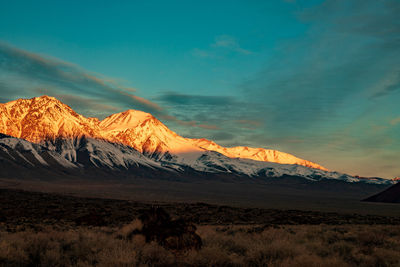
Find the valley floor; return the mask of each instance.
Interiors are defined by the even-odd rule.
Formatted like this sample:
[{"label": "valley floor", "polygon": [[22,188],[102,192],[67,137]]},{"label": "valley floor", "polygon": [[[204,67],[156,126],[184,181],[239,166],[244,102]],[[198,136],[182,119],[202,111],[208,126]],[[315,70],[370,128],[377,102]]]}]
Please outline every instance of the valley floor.
[{"label": "valley floor", "polygon": [[227,182],[216,181],[212,179],[181,181],[149,178],[125,179],[89,179],[73,177],[53,178],[40,177],[36,179],[32,178],[26,179],[0,178],[0,188],[17,189],[31,191],[55,193],[66,196],[70,196],[115,199],[134,201],[142,203],[152,203],[156,202],[171,203],[196,203],[201,202],[210,204],[231,206],[235,207],[268,209],[313,211],[352,214],[395,216],[400,216],[400,204],[364,202],[360,201],[385,190],[389,186],[339,182],[330,180],[313,183],[308,182],[304,179],[284,179],[270,178],[260,182],[259,179],[251,179]]},{"label": "valley floor", "polygon": [[[142,202],[101,198],[89,198],[50,193],[34,192],[2,188],[0,192],[0,266],[341,266],[400,266],[400,216],[391,216],[329,212],[236,207],[198,203]],[[155,243],[146,243],[141,235],[131,238],[126,234],[135,219],[142,211],[154,206],[162,207],[174,218],[180,217],[197,224],[197,232],[203,242],[202,249],[176,252],[168,250]]]}]

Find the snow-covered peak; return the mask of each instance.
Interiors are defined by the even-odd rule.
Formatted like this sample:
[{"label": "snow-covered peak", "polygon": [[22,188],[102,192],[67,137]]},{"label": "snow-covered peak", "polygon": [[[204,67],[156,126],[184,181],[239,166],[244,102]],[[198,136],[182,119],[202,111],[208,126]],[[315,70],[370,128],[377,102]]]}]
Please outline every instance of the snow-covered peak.
[{"label": "snow-covered peak", "polygon": [[238,146],[239,147],[223,147],[210,140],[185,138],[172,131],[149,113],[136,110],[129,110],[111,115],[100,122],[97,118],[87,118],[78,114],[69,107],[53,97],[42,96],[29,99],[20,99],[4,104],[0,104],[0,132],[12,136],[25,139],[34,143],[38,143],[48,139],[53,140],[58,137],[67,138],[72,138],[84,136],[100,139],[129,146],[150,157],[161,158],[167,156],[177,162],[192,162],[205,151],[214,151],[230,158],[241,158],[267,162],[272,162],[284,164],[294,164],[317,169],[326,170],[325,168],[317,164],[294,156],[287,153],[269,149]]},{"label": "snow-covered peak", "polygon": [[20,99],[3,104],[0,104],[0,132],[12,136],[20,138],[37,143],[47,139],[54,139],[58,137],[71,137],[84,136],[101,137],[98,126],[98,121],[91,118],[87,118],[75,112],[70,107],[53,97],[44,96],[27,99]]},{"label": "snow-covered peak", "polygon": [[100,122],[100,127],[105,131],[122,131],[128,129],[134,128],[143,122],[149,119],[154,118],[151,114],[141,111],[135,110],[130,109],[120,113],[113,114],[109,116]]},{"label": "snow-covered peak", "polygon": [[[117,126],[121,122],[123,126],[114,128],[112,122],[109,127],[105,127],[104,121],[100,124],[102,128],[104,136],[110,141],[127,145],[134,148],[146,155],[153,158],[173,157],[175,161],[186,162],[191,162],[197,158],[204,150],[192,144],[191,142],[172,131],[157,119],[149,114],[144,112],[137,114],[136,112],[129,114],[125,114],[125,116],[118,116],[114,119],[118,121]],[[130,115],[139,115],[138,117],[133,117],[129,120]],[[110,121],[114,118],[110,117]]]}]

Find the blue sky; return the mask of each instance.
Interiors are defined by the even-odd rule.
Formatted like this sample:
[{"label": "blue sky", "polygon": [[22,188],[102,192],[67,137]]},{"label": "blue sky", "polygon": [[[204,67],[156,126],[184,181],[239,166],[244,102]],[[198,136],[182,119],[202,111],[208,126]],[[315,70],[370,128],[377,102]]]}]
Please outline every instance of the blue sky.
[{"label": "blue sky", "polygon": [[321,0],[317,1],[278,0],[268,1],[3,1],[0,16],[0,102],[46,94],[55,96],[85,115],[103,118],[109,114],[132,108],[150,112],[179,134],[189,137],[206,137],[226,146],[241,145],[278,149],[321,164],[331,169],[357,175],[391,177],[400,176],[400,112],[398,106],[400,97],[400,23],[397,17],[400,12],[400,2],[396,0]]}]

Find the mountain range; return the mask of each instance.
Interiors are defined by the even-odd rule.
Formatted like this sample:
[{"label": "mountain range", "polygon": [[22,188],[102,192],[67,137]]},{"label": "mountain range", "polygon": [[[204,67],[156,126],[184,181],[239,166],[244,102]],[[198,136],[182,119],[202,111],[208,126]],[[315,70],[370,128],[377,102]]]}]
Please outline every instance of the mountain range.
[{"label": "mountain range", "polygon": [[75,112],[72,108],[53,97],[43,96],[30,99],[20,99],[0,105],[0,163],[2,176],[36,174],[55,174],[92,175],[133,177],[137,176],[146,177],[162,176],[167,178],[180,177],[194,177],[208,179],[215,177],[236,177],[254,179],[264,179],[288,176],[299,177],[312,181],[318,181],[324,179],[334,179],[349,182],[358,182],[382,184],[390,184],[394,181],[378,178],[362,178],[331,171],[320,165],[277,150],[242,146],[232,147],[223,147],[210,140],[185,138],[172,131],[165,125],[151,114],[136,110],[129,110],[109,116],[102,120],[83,116]]}]

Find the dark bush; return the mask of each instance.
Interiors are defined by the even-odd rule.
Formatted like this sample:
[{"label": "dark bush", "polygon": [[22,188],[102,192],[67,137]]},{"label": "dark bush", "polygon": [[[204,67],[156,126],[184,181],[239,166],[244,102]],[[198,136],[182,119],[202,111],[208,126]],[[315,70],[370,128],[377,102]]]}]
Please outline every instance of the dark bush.
[{"label": "dark bush", "polygon": [[132,239],[135,235],[139,234],[143,235],[148,243],[154,241],[166,248],[172,250],[180,250],[201,249],[202,243],[200,236],[196,234],[196,226],[193,224],[182,219],[171,219],[170,215],[163,209],[158,207],[159,208],[152,208],[149,210],[143,211],[139,218],[143,225],[142,229],[133,230],[128,237]]}]

